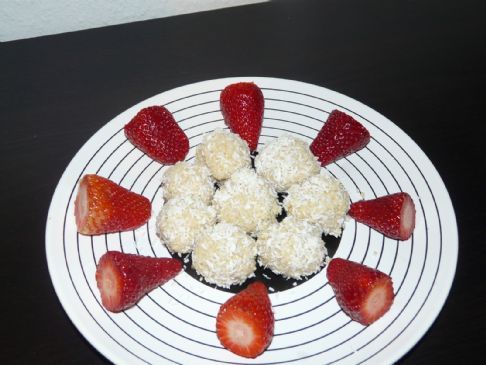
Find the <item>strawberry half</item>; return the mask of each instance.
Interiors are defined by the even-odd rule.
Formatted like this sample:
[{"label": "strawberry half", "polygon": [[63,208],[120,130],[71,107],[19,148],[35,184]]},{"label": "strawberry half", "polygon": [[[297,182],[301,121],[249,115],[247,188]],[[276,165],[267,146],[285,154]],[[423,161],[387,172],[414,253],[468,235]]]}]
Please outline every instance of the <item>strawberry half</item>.
[{"label": "strawberry half", "polygon": [[225,122],[232,132],[238,134],[241,138],[247,142],[251,152],[257,149],[262,126],[264,110],[264,99],[262,91],[256,84],[249,82],[240,82],[228,86],[220,93],[220,106],[223,116]]},{"label": "strawberry half", "polygon": [[361,124],[352,117],[338,110],[333,110],[330,114],[327,120],[310,146],[310,149],[320,162],[323,167],[339,159],[349,155],[365,147],[370,140],[370,135],[368,130]]},{"label": "strawberry half", "polygon": [[77,229],[80,234],[91,235],[131,230],[139,227],[147,222],[151,215],[151,203],[146,197],[130,191],[108,179],[94,174],[87,174],[80,180],[77,195],[74,204]]},{"label": "strawberry half", "polygon": [[170,112],[164,106],[152,106],[140,110],[136,115],[124,128],[125,135],[130,142],[153,159],[158,161],[163,164],[175,164],[176,162],[184,160],[189,150],[189,142],[185,133],[179,126]]},{"label": "strawberry half", "polygon": [[267,348],[272,340],[274,331],[274,317],[266,286],[261,282],[254,282],[245,289],[232,297],[221,306],[217,316],[216,328],[218,338],[223,346],[232,352],[238,355],[249,358],[255,358]]},{"label": "strawberry half", "polygon": [[409,194],[402,192],[379,197],[375,199],[358,201],[351,204],[348,214],[356,220],[370,227],[391,238],[399,240],[405,240],[409,239],[413,232],[415,225],[415,206],[412,199]]},{"label": "strawberry half", "polygon": [[368,325],[380,318],[390,309],[394,299],[393,285],[391,277],[380,271],[355,262],[339,258],[334,258],[329,263],[327,269],[327,278],[335,294],[338,304],[342,309],[351,319],[364,325]]},{"label": "strawberry half", "polygon": [[114,312],[120,312],[136,304],[145,294],[162,285],[177,275],[182,270],[182,265],[179,260],[172,258],[160,258],[148,257],[114,251],[107,251],[100,259],[97,266],[96,275],[97,286],[100,291],[103,306],[108,310]]}]

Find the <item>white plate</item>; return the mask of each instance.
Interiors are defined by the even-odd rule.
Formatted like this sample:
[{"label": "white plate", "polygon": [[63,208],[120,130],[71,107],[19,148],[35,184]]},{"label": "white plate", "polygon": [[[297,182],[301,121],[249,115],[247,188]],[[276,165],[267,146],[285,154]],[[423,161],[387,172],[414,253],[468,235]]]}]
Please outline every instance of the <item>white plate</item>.
[{"label": "white plate", "polygon": [[[241,77],[206,81],[163,92],[130,108],[105,125],[83,146],[70,163],[57,186],[49,211],[46,232],[46,250],[50,274],[57,294],[64,308],[79,331],[106,357],[117,364],[283,364],[386,364],[398,360],[421,338],[438,315],[450,290],[456,267],[458,243],[455,215],[446,188],[433,165],[417,145],[392,122],[368,107],[350,98],[322,87],[289,80],[254,77]],[[301,285],[270,295],[276,318],[274,339],[267,351],[254,360],[239,357],[222,348],[215,334],[215,317],[219,307],[231,294],[205,285],[184,272],[175,279],[147,295],[133,308],[117,315],[104,311],[95,282],[95,265],[101,255],[109,249],[162,257],[170,255],[154,233],[155,217],[162,203],[160,183],[165,166],[153,161],[131,145],[124,136],[123,127],[142,107],[165,104],[188,135],[191,147],[187,159],[191,158],[204,133],[224,125],[219,108],[219,93],[227,84],[244,80],[254,81],[262,88],[265,98],[265,113],[260,146],[284,133],[292,133],[310,143],[332,109],[341,109],[365,125],[373,137],[366,148],[329,166],[328,170],[343,182],[353,201],[361,199],[360,191],[368,198],[399,191],[407,191],[415,201],[417,212],[415,231],[411,239],[404,242],[389,239],[352,220],[347,222],[336,256],[358,261],[390,274],[397,294],[392,308],[384,317],[367,327],[351,321],[340,309],[326,280],[325,269]],[[78,235],[75,226],[73,204],[79,178],[86,173],[98,173],[152,199],[153,215],[148,224],[134,231],[93,237]]]}]

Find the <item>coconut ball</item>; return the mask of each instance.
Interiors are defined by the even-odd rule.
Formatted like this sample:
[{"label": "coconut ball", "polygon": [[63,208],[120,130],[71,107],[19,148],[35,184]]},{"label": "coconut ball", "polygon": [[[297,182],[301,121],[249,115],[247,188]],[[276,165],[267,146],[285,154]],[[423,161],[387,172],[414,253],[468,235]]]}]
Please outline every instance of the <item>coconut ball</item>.
[{"label": "coconut ball", "polygon": [[177,196],[193,196],[199,199],[207,205],[211,202],[214,192],[214,181],[210,174],[209,170],[205,165],[190,163],[185,161],[181,161],[169,167],[165,172],[162,178],[163,196],[166,201]]},{"label": "coconut ball", "polygon": [[319,227],[306,221],[303,221],[291,216],[287,216],[282,222],[274,224],[260,234],[257,241],[259,260],[260,265],[270,269],[277,274],[280,274],[287,278],[300,279],[301,277],[310,275],[318,271],[324,264],[324,260],[327,254],[327,250],[321,236],[321,231]]},{"label": "coconut ball", "polygon": [[198,147],[196,151],[196,160],[208,167],[213,177],[218,180],[223,180],[227,179],[238,169],[244,167],[251,167],[250,151],[247,143],[243,140],[238,135],[228,131],[220,129],[217,129],[212,132],[204,136],[202,142]]},{"label": "coconut ball", "polygon": [[320,165],[315,157],[310,150],[308,144],[304,141],[291,135],[283,135],[264,146],[261,151],[255,159],[256,172],[272,183],[278,192],[286,191],[292,185],[301,182],[311,176],[319,173]]},{"label": "coconut ball", "polygon": [[256,258],[257,250],[255,241],[237,226],[227,223],[222,222],[217,224],[201,233],[196,239],[195,246],[192,255],[192,265],[197,272],[204,277],[207,282],[226,288],[234,284],[240,284],[253,275],[256,268]]},{"label": "coconut ball", "polygon": [[340,181],[333,177],[322,169],[320,174],[312,176],[300,184],[292,185],[288,191],[288,195],[284,201],[284,206],[288,214],[300,219],[316,224],[327,234],[339,237],[341,234],[346,215],[350,205],[350,200],[349,195]]},{"label": "coconut ball", "polygon": [[214,208],[216,209],[218,218],[221,221],[233,224],[239,227],[248,233],[253,234],[272,223],[276,222],[276,217],[281,211],[281,207],[278,202],[278,196],[274,188],[263,178],[257,175],[254,170],[247,168],[242,168],[236,172],[227,180],[222,185],[215,193],[213,203]]},{"label": "coconut ball", "polygon": [[216,221],[216,212],[212,207],[205,204],[199,199],[189,196],[178,196],[167,201],[163,206],[156,220],[156,227],[158,236],[166,245],[170,251],[181,254],[191,252],[194,246],[195,240],[206,227],[214,225]]}]

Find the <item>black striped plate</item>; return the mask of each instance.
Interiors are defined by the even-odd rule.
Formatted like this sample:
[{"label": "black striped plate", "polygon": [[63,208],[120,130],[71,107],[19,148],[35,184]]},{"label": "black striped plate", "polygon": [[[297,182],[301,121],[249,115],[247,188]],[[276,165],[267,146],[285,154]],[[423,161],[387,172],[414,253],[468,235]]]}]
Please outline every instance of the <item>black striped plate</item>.
[{"label": "black striped plate", "polygon": [[[49,211],[46,232],[46,250],[50,274],[59,299],[72,321],[84,336],[106,357],[117,364],[362,364],[391,363],[399,359],[422,337],[439,313],[450,290],[456,267],[458,244],[456,220],[447,190],[433,165],[417,145],[392,122],[368,107],[350,98],[322,87],[289,80],[255,77],[243,77],[204,81],[161,93],[130,108],[105,125],[79,151],[68,166],[57,187]],[[166,167],[152,160],[131,145],[124,136],[123,127],[142,107],[158,104],[167,106],[188,136],[191,148],[187,158],[191,159],[204,133],[224,125],[219,108],[219,93],[227,84],[245,80],[254,81],[262,88],[265,98],[265,113],[260,146],[285,133],[292,133],[310,143],[332,109],[341,109],[365,125],[373,137],[366,148],[326,168],[343,183],[354,201],[395,192],[407,191],[415,201],[417,212],[416,228],[411,239],[401,242],[390,239],[352,220],[348,220],[335,256],[346,258],[377,268],[392,276],[397,297],[390,311],[373,325],[366,327],[351,321],[340,309],[326,280],[325,268],[308,280],[286,286],[276,281],[275,291],[270,294],[276,318],[274,339],[267,351],[254,360],[240,358],[221,347],[215,333],[215,318],[219,306],[232,294],[206,285],[186,272],[143,298],[134,308],[118,314],[105,311],[101,305],[94,275],[96,262],[107,249],[160,257],[170,256],[155,234],[154,221],[162,203],[160,180]],[[86,173],[97,173],[149,198],[153,204],[153,217],[146,225],[134,231],[90,237],[76,234],[73,204],[79,179]]]}]

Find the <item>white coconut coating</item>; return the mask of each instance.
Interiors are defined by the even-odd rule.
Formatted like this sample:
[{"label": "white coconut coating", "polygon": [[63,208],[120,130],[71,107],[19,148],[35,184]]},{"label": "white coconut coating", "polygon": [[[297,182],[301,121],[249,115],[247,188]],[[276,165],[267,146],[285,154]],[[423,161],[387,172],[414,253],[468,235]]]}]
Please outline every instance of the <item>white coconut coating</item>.
[{"label": "white coconut coating", "polygon": [[194,249],[192,253],[192,265],[197,272],[204,277],[207,282],[223,287],[227,288],[234,284],[241,284],[248,278],[253,276],[256,268],[256,258],[257,250],[255,241],[237,226],[226,223],[217,223],[216,225],[204,231],[197,237]]},{"label": "white coconut coating", "polygon": [[274,188],[263,178],[257,175],[253,169],[243,168],[234,173],[229,179],[224,182],[220,188],[216,191],[214,196],[213,205],[217,212],[218,220],[236,225],[242,229],[247,233],[252,234],[256,233],[270,224],[276,222],[276,217],[281,211],[281,207],[278,201],[278,196]]},{"label": "white coconut coating", "polygon": [[205,135],[202,142],[198,147],[196,151],[196,160],[208,167],[213,177],[218,180],[223,180],[227,179],[237,170],[243,167],[251,167],[250,151],[247,143],[243,140],[238,135],[228,131],[220,129],[217,129],[212,132]]},{"label": "white coconut coating", "polygon": [[320,165],[315,157],[310,150],[308,143],[292,135],[283,135],[278,138],[265,145],[255,159],[255,166],[257,173],[265,178],[272,183],[278,192],[286,191],[291,185],[302,182],[307,178],[311,176],[319,173]]},{"label": "white coconut coating", "polygon": [[333,177],[323,169],[320,174],[312,176],[300,184],[296,184],[290,187],[288,194],[284,201],[284,206],[288,214],[294,216],[299,219],[308,221],[318,225],[325,233],[338,237],[341,235],[343,226],[350,203],[349,195],[340,181]]},{"label": "white coconut coating", "polygon": [[163,196],[166,201],[177,196],[193,196],[208,204],[211,202],[214,192],[214,181],[210,174],[209,169],[204,165],[196,163],[192,163],[185,161],[180,161],[168,168],[165,172],[162,178]]},{"label": "white coconut coating", "polygon": [[306,221],[300,220],[288,215],[282,222],[274,224],[270,226],[258,236],[257,244],[258,248],[258,260],[261,265],[270,269],[277,274],[280,274],[287,278],[298,279],[312,274],[318,271],[324,264],[324,260],[327,254],[327,250],[321,236],[321,231],[319,227]]},{"label": "white coconut coating", "polygon": [[195,240],[205,228],[212,226],[216,223],[216,212],[212,207],[207,205],[200,200],[191,196],[178,196],[167,201],[163,206],[157,218],[156,225],[158,236],[166,245],[171,252],[175,252],[181,254],[191,252],[194,246]]}]

